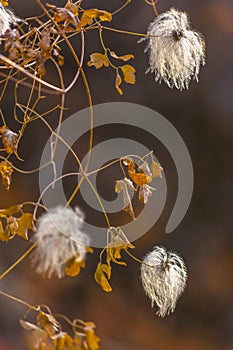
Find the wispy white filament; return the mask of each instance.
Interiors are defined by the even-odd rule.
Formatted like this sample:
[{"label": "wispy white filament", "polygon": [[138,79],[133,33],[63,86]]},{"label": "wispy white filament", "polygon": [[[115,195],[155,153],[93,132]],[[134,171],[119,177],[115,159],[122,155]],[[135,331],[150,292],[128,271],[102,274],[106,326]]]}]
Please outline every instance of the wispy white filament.
[{"label": "wispy white filament", "polygon": [[10,29],[12,24],[15,24],[20,21],[14,14],[11,10],[7,9],[0,3],[0,36],[4,35],[7,30]]},{"label": "wispy white filament", "polygon": [[36,268],[36,272],[46,275],[50,278],[53,274],[60,278],[64,276],[64,268],[66,263],[71,259],[75,257],[77,261],[81,261],[85,259],[86,247],[90,245],[90,239],[82,230],[84,219],[82,212],[76,206],[75,211],[71,208],[56,207],[45,214],[38,220],[38,229],[34,237],[34,241],[39,241],[32,255],[32,263]]},{"label": "wispy white filament", "polygon": [[143,288],[146,294],[151,300],[152,307],[156,304],[158,308],[157,314],[162,317],[174,312],[178,299],[184,290],[186,285],[187,277],[187,272],[185,264],[181,257],[180,257],[175,253],[166,251],[165,248],[156,246],[151,253],[148,253],[145,257],[141,266],[141,277]]},{"label": "wispy white filament", "polygon": [[148,44],[145,50],[149,52],[149,62],[150,66],[149,71],[155,74],[155,80],[159,82],[163,81],[171,88],[175,87],[181,90],[188,89],[191,79],[198,81],[200,66],[205,64],[205,44],[202,35],[192,30],[186,13],[172,8],[171,9],[155,18],[153,22],[149,26],[147,33]]}]

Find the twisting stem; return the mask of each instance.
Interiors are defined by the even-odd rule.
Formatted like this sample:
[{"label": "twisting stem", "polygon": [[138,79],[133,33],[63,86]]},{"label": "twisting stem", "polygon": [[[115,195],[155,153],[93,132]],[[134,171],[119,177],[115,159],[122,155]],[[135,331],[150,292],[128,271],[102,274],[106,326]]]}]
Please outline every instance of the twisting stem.
[{"label": "twisting stem", "polygon": [[148,5],[152,6],[154,12],[156,16],[160,16],[159,15],[156,5],[157,4],[159,0],[155,0],[149,1],[150,0],[145,0],[145,1]]},{"label": "twisting stem", "polygon": [[[74,49],[69,40],[63,32],[61,35],[63,37],[64,41],[68,47],[75,61],[80,69],[80,70],[84,85],[87,95],[90,111],[90,127],[89,148],[87,160],[87,161],[84,172],[86,173],[87,172],[91,156],[92,149],[93,143],[93,106],[92,99],[88,82],[84,71],[82,67],[81,66],[80,61]],[[58,25],[54,19],[50,14],[43,4],[42,4],[40,0],[36,0],[36,1],[40,7],[56,27],[59,31],[59,27]]]}]

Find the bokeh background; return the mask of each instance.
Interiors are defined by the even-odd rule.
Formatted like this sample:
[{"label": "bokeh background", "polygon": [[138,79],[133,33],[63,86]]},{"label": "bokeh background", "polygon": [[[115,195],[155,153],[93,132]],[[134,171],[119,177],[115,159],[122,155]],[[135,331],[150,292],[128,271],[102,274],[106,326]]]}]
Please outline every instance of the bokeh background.
[{"label": "bokeh background", "polygon": [[[133,53],[135,57],[133,64],[137,70],[137,82],[135,86],[123,85],[124,95],[119,97],[114,88],[115,74],[109,69],[95,70],[86,66],[90,53],[101,50],[97,32],[86,33],[85,68],[90,85],[94,104],[121,101],[136,103],[152,108],[168,119],[176,128],[188,147],[194,167],[195,185],[191,205],[183,221],[172,234],[167,235],[164,231],[176,197],[177,189],[177,175],[171,157],[161,144],[150,136],[133,128],[110,128],[96,131],[94,141],[95,145],[107,138],[129,136],[144,143],[149,149],[153,149],[165,170],[168,187],[168,196],[165,208],[159,220],[149,232],[136,242],[135,256],[142,257],[155,245],[163,245],[180,253],[187,263],[189,275],[188,286],[178,305],[174,314],[163,319],[157,317],[141,287],[138,263],[125,256],[128,267],[114,266],[111,282],[113,293],[105,294],[93,279],[99,252],[88,256],[87,267],[78,278],[70,278],[45,280],[34,272],[27,259],[1,282],[0,288],[33,304],[47,304],[56,312],[63,313],[70,317],[94,321],[97,326],[97,333],[101,338],[100,350],[233,350],[233,326],[232,297],[233,286],[232,269],[232,177],[233,173],[232,160],[233,106],[232,100],[233,82],[233,4],[231,0],[213,0],[173,1],[161,0],[158,5],[159,13],[173,6],[189,13],[194,27],[205,35],[207,46],[207,64],[201,71],[199,84],[193,82],[188,91],[180,92],[154,82],[153,75],[145,73],[148,63],[143,44],[138,45],[136,37],[114,33],[104,32],[105,43],[119,54]],[[0,350],[26,350],[26,336],[18,321],[26,312],[25,307],[0,296]],[[154,16],[151,8],[142,0],[132,0],[128,7],[116,16],[111,23],[112,27],[144,33]],[[0,187],[0,207],[3,208],[25,200],[36,200],[39,193],[38,174],[30,176],[15,174],[10,193]],[[39,164],[41,151],[48,136],[46,127],[31,124],[24,137],[20,151],[25,160],[23,169],[31,169]],[[0,268],[2,272],[19,257],[30,244],[16,238],[12,242],[0,244]],[[83,84],[79,81],[67,98],[66,117],[88,106]],[[115,199],[112,187],[119,170],[114,168],[103,173],[99,180],[98,190],[105,199]],[[33,0],[10,0],[11,6],[20,17],[24,18],[41,12]],[[12,96],[10,91],[0,106],[10,126],[17,131],[12,115]],[[83,1],[87,8],[96,7],[111,11],[119,7],[120,1]],[[80,204],[86,212],[87,220],[101,225],[105,222],[77,197],[74,204]],[[80,156],[86,153],[87,138],[83,137],[76,148]],[[74,68],[68,58],[65,76],[68,80]],[[128,219],[124,213],[114,218],[116,226]],[[47,119],[56,126],[56,112]],[[73,163],[67,159],[66,170],[72,169]],[[45,103],[53,105],[55,98],[51,96]],[[68,193],[72,182],[66,184]],[[55,4],[64,4],[63,0]]]}]

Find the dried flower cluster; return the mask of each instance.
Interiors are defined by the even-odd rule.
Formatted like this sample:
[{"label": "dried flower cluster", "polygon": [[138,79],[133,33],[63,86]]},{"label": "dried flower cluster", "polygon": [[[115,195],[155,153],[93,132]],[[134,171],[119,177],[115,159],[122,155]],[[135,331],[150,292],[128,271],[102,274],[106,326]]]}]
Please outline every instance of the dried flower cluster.
[{"label": "dried flower cluster", "polygon": [[[11,10],[7,9],[0,3],[0,36],[4,35],[6,31],[10,29],[12,25],[14,25],[18,23],[20,21],[14,14]],[[1,40],[0,42],[1,44]]]},{"label": "dried flower cluster", "polygon": [[205,64],[205,44],[202,35],[192,30],[186,13],[172,8],[171,9],[155,18],[153,22],[149,26],[147,33],[148,44],[145,51],[149,51],[149,61],[150,67],[147,72],[149,71],[155,74],[155,80],[158,82],[164,81],[170,88],[176,87],[178,89],[182,90],[189,87],[191,79],[198,81],[200,66]]},{"label": "dried flower cluster", "polygon": [[38,222],[38,231],[34,236],[34,240],[39,242],[38,243],[32,255],[32,264],[36,266],[36,272],[43,274],[47,274],[49,278],[54,274],[59,278],[64,277],[64,270],[66,263],[74,257],[78,263],[84,260],[88,245],[90,244],[90,238],[81,230],[84,222],[84,217],[80,209],[76,207],[75,210],[71,208],[56,207],[49,212],[41,216]]},{"label": "dried flower cluster", "polygon": [[141,275],[142,283],[145,293],[151,300],[152,308],[156,302],[158,309],[157,314],[162,317],[163,317],[174,311],[179,297],[185,289],[187,278],[187,274],[186,267],[183,260],[175,253],[166,251],[165,248],[156,246],[154,250],[146,255],[141,266]]}]

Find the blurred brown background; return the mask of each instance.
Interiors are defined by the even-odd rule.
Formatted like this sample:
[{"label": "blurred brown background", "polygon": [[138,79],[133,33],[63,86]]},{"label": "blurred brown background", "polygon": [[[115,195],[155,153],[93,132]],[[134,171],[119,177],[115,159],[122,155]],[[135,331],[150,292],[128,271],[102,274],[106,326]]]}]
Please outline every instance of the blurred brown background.
[{"label": "blurred brown background", "polygon": [[[232,95],[233,87],[233,0],[215,0],[171,1],[161,0],[158,5],[159,13],[173,6],[189,13],[193,27],[204,34],[207,44],[207,65],[201,70],[200,83],[191,83],[190,90],[180,92],[155,83],[153,75],[144,75],[148,63],[143,44],[137,45],[137,37],[104,32],[105,43],[119,54],[133,53],[135,57],[133,64],[137,70],[137,82],[135,86],[123,85],[123,97],[117,94],[114,87],[115,74],[110,68],[97,71],[93,68],[86,69],[91,88],[94,104],[114,101],[122,101],[140,104],[158,111],[174,125],[187,145],[193,162],[195,181],[194,193],[190,207],[183,221],[171,235],[165,235],[164,229],[174,203],[177,191],[177,181],[175,168],[169,155],[162,145],[145,133],[143,142],[149,149],[154,149],[165,170],[168,183],[168,196],[165,209],[156,225],[136,243],[135,255],[142,257],[158,243],[181,253],[187,263],[189,274],[188,286],[173,315],[161,320],[157,317],[141,287],[138,264],[127,257],[128,267],[114,266],[111,282],[113,293],[105,294],[95,282],[93,276],[99,253],[88,256],[87,267],[77,279],[70,278],[46,280],[37,275],[29,266],[29,260],[25,261],[1,282],[1,289],[34,304],[45,303],[57,312],[66,314],[71,318],[79,317],[85,320],[93,320],[97,326],[97,333],[101,338],[101,350],[233,350],[233,334],[232,292],[233,288],[232,267],[232,151],[233,111]],[[26,350],[25,333],[18,323],[26,308],[0,296],[0,350]],[[144,33],[153,17],[152,9],[141,0],[132,0],[129,6],[115,17],[111,23],[112,27]],[[15,174],[11,191],[8,193],[0,187],[0,208],[26,200],[36,200],[39,192],[38,175],[26,176]],[[22,143],[21,153],[25,160],[24,169],[30,169],[38,165],[43,144],[48,136],[45,128],[31,125]],[[10,243],[0,245],[0,268],[2,272],[21,255],[29,245],[16,238]],[[66,117],[87,106],[87,101],[81,80],[68,96]],[[39,10],[32,0],[11,0],[10,4],[21,18],[37,14]],[[97,130],[94,140],[96,144],[107,137],[130,135],[136,140],[141,137],[136,130]],[[90,53],[101,50],[97,33],[86,33],[85,68]],[[111,11],[120,5],[121,1],[83,1],[87,8],[96,7]],[[118,169],[103,174],[105,187],[101,194],[107,199],[112,188]],[[12,107],[12,98],[9,94],[0,105],[11,127],[17,128],[9,114]],[[98,215],[87,210],[87,220],[100,220]],[[83,149],[79,150],[84,155],[87,141],[83,140]],[[64,74],[68,78],[72,75],[67,69]],[[48,99],[53,103],[54,96]],[[56,4],[66,3],[58,0]],[[53,120],[52,114],[47,120]]]}]

